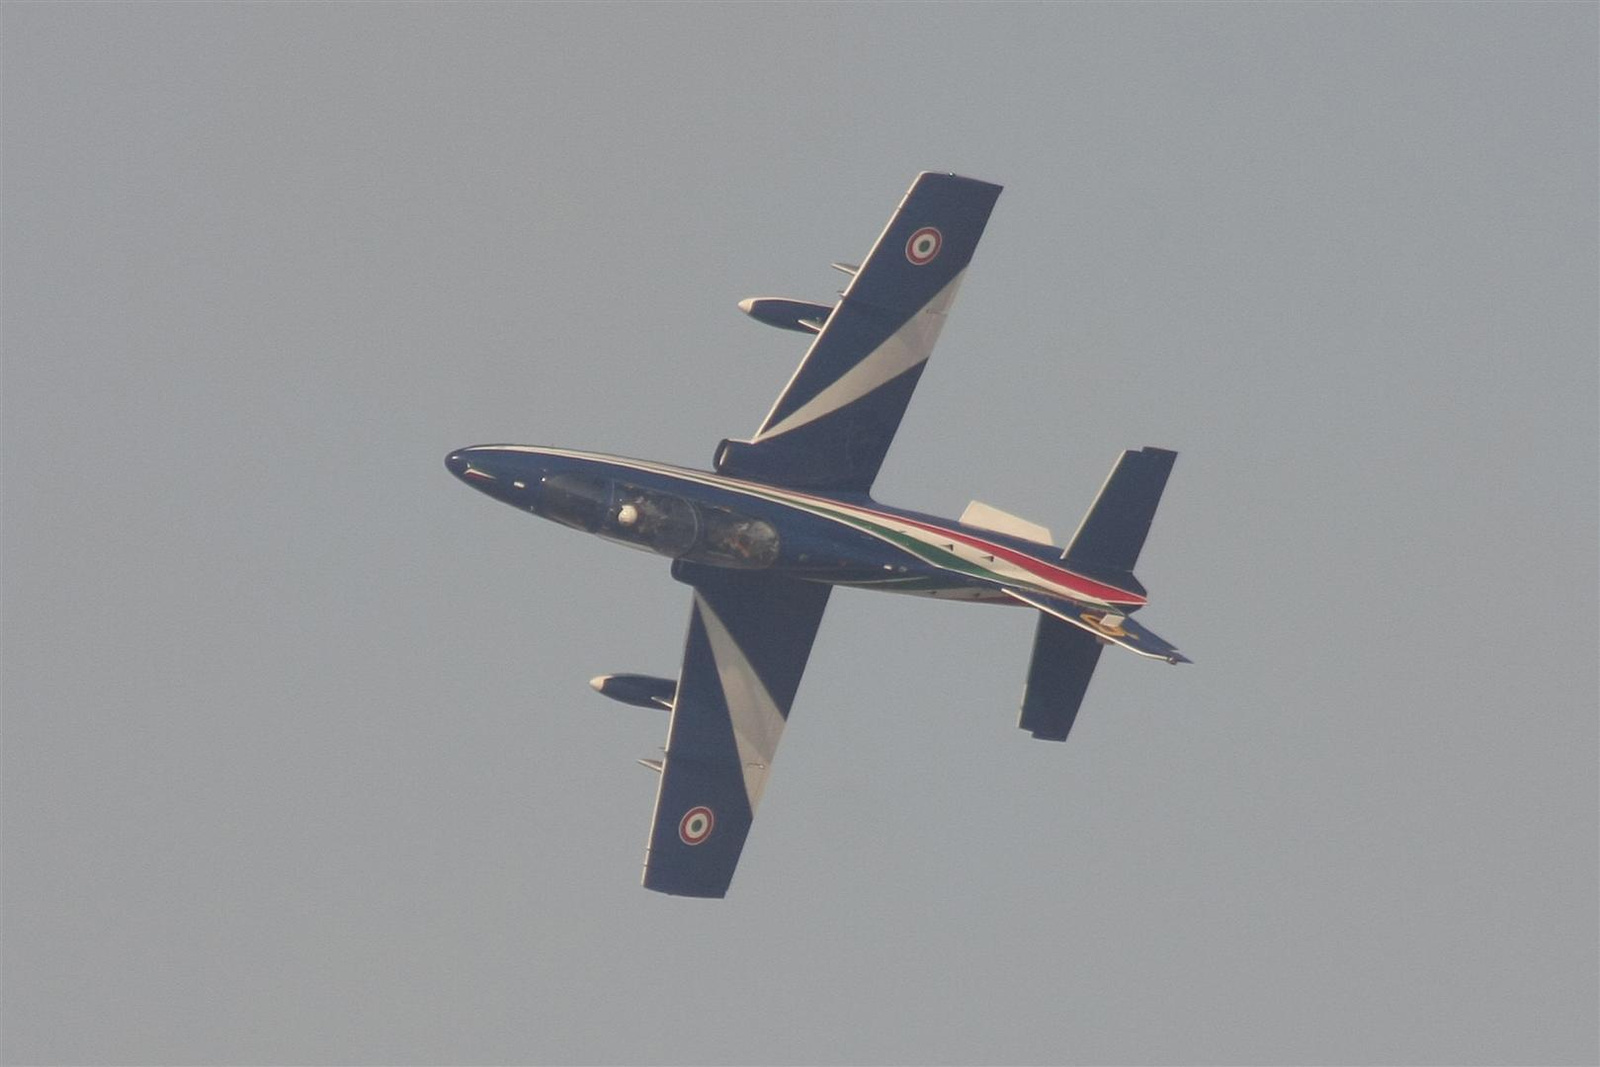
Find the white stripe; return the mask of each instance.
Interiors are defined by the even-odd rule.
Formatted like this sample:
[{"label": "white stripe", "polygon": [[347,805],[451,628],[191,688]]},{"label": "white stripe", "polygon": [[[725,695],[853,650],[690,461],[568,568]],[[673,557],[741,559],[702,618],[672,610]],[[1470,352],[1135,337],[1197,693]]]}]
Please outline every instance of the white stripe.
[{"label": "white stripe", "polygon": [[751,441],[756,442],[788,432],[838,410],[859,399],[928,358],[942,329],[947,311],[954,299],[965,273],[964,269],[889,338],[825,388],[775,425],[764,427]]},{"label": "white stripe", "polygon": [[695,603],[705,628],[731,719],[742,767],[750,807],[753,814],[758,805],[785,722],[783,714],[733,636],[700,593],[696,590]]}]

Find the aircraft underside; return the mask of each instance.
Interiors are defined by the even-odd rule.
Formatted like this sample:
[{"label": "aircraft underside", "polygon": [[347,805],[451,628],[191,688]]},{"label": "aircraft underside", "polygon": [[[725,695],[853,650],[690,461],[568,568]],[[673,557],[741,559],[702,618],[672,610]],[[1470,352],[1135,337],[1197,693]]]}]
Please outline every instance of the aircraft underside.
[{"label": "aircraft underside", "polygon": [[647,888],[681,896],[722,897],[733,876],[833,586],[1033,608],[1038,622],[1018,724],[1038,739],[1066,739],[1104,647],[1115,645],[1149,658],[1186,663],[1181,652],[1130,617],[1146,603],[1146,592],[1133,573],[1176,453],[1154,447],[1124,452],[1065,550],[1044,527],[974,501],[957,521],[886,506],[868,495],[999,195],[1000,186],[951,174],[919,174],[861,265],[833,264],[852,278],[832,305],[784,298],[750,298],[739,306],[759,322],[813,336],[801,364],[751,439],[721,441],[712,471],[558,448],[490,444],[451,452],[445,464],[461,481],[519,510],[671,561],[671,576],[691,588],[690,622],[678,678],[603,674],[589,683],[608,698],[671,713],[663,758],[639,761],[661,775],[642,880]]}]

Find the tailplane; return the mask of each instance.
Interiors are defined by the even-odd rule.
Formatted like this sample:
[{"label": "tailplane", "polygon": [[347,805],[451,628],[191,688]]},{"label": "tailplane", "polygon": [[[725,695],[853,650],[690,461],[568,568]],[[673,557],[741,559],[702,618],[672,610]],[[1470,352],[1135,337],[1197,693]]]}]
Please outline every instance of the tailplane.
[{"label": "tailplane", "polygon": [[1177,454],[1169,450],[1147,447],[1140,450],[1125,451],[1111,472],[1062,557],[1072,569],[1092,575],[1131,577]]},{"label": "tailplane", "polygon": [[[1123,613],[1027,590],[1006,588],[1007,595],[1040,611],[1019,724],[1039,739],[1064,741],[1071,729],[1105,644],[1114,644],[1147,657],[1178,663],[1190,662],[1175,647]],[[1150,447],[1122,453],[1061,559],[1072,571],[1142,594],[1146,592],[1133,573],[1177,453]]]},{"label": "tailplane", "polygon": [[1104,646],[1096,636],[1045,612],[1040,612],[1018,726],[1041,740],[1066,741]]}]

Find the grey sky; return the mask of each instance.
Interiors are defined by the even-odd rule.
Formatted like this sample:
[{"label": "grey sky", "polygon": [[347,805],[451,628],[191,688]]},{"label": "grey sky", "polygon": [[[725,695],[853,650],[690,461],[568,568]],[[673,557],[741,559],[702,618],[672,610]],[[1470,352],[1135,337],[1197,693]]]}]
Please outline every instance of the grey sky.
[{"label": "grey sky", "polygon": [[[6,1062],[905,1062],[1596,1063],[1597,1041],[1597,440],[1597,7],[1588,4],[1060,6],[8,5],[3,7],[4,533],[3,995],[0,1052]],[[835,596],[729,900],[664,899],[636,885],[656,780],[633,763],[663,743],[665,717],[604,702],[583,683],[603,671],[674,672],[688,604],[663,564],[493,506],[445,473],[448,448],[489,441],[568,445],[705,466],[718,439],[752,432],[805,345],[737,313],[746,295],[829,296],[920,169],[950,169],[1007,185],[876,491],[892,503],[955,515],[972,497],[1070,531],[1120,448],[1159,444],[1182,452],[1139,571],[1154,596],[1144,618],[1198,662],[1182,670],[1106,654],[1069,744],[1038,744],[1014,727],[1031,630],[1026,614],[861,594]]]}]

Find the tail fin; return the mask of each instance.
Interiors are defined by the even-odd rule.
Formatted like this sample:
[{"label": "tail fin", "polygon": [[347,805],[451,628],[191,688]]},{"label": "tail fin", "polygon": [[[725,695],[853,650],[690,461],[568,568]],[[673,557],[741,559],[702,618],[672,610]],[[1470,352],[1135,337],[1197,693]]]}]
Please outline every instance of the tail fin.
[{"label": "tail fin", "polygon": [[1131,574],[1144,544],[1155,512],[1177,454],[1169,450],[1147,447],[1141,450],[1124,452],[1107,479],[1062,558],[1076,567],[1104,573]]}]

